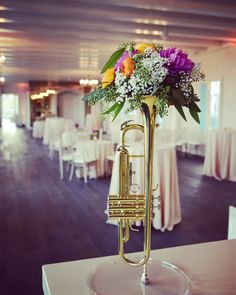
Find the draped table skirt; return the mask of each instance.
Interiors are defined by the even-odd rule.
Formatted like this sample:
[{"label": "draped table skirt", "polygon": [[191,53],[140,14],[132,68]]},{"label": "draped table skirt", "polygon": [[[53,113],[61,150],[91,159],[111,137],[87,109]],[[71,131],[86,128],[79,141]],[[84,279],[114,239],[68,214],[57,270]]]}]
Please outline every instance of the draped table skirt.
[{"label": "draped table skirt", "polygon": [[44,121],[34,121],[33,124],[33,131],[32,136],[35,138],[39,138],[39,139],[43,138],[44,133],[45,123]]},{"label": "draped table skirt", "polygon": [[207,141],[205,158],[204,163],[203,174],[208,176],[213,177],[219,180],[225,180],[236,181],[236,131],[230,130],[210,130],[207,135]]},{"label": "draped table skirt", "polygon": [[[176,154],[174,146],[170,144],[163,144],[154,149],[153,174],[153,188],[158,188],[153,192],[154,202],[154,206],[153,210],[154,216],[152,222],[154,229],[167,230],[172,230],[175,224],[181,223],[181,212],[179,196],[179,192],[178,177],[176,159]],[[146,176],[144,174],[144,158],[132,158],[132,169],[135,173],[132,178],[133,190],[132,194],[144,194],[144,184]],[[117,153],[115,157],[113,168],[109,192],[110,195],[117,195],[119,191],[119,154]],[[134,147],[129,149],[130,153],[135,154],[143,154],[143,144],[135,143]],[[115,223],[108,220],[107,223]],[[137,226],[141,223],[136,222]]]}]

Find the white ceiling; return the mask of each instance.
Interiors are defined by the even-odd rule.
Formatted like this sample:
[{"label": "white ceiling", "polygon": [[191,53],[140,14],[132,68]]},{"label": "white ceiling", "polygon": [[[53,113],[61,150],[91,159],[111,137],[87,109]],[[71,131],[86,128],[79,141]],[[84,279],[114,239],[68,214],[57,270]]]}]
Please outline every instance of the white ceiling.
[{"label": "white ceiling", "polygon": [[2,70],[2,74],[6,77],[6,82],[25,82],[31,80],[77,80],[88,77],[99,78],[99,70],[110,55],[120,43],[131,40],[142,41],[162,40],[166,46],[173,45],[195,53],[230,43],[236,43],[236,0],[118,0],[39,0],[0,0],[0,54],[6,55],[6,64]]}]

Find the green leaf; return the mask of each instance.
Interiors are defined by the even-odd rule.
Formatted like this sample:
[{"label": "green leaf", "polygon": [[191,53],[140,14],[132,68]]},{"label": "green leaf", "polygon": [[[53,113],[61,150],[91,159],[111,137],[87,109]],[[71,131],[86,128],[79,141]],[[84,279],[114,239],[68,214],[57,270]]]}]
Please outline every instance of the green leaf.
[{"label": "green leaf", "polygon": [[197,102],[200,101],[200,100],[196,94],[194,94],[194,89],[192,85],[190,85],[190,89],[191,93],[190,91],[190,96],[192,100]]},{"label": "green leaf", "polygon": [[101,72],[101,74],[105,72],[108,69],[112,67],[114,67],[114,66],[119,58],[122,56],[126,48],[127,47],[121,47],[123,48],[119,49],[113,53],[109,59],[104,66]]},{"label": "green leaf", "polygon": [[190,108],[189,107],[189,111],[194,120],[199,124],[200,124],[200,120],[199,117],[198,112]]},{"label": "green leaf", "polygon": [[194,89],[192,85],[190,85],[191,92],[190,95],[193,96],[194,96]]},{"label": "green leaf", "polygon": [[201,112],[200,108],[198,106],[195,102],[192,101],[190,104],[189,109],[191,109],[195,111],[196,112]]},{"label": "green leaf", "polygon": [[106,93],[106,89],[104,89],[100,87],[101,88],[98,88],[92,92],[84,96],[83,100],[87,101],[94,104],[95,103],[99,101],[104,98],[104,97]]},{"label": "green leaf", "polygon": [[200,100],[198,96],[196,95],[192,95],[191,98],[192,101],[199,102]]},{"label": "green leaf", "polygon": [[175,99],[176,97],[176,99],[180,105],[185,105],[186,101],[186,100],[184,96],[181,92],[181,91],[177,89],[173,89],[172,92]]},{"label": "green leaf", "polygon": [[84,101],[88,101],[91,100],[91,93],[89,94],[84,95],[83,99]]},{"label": "green leaf", "polygon": [[113,122],[120,112],[124,105],[124,102],[121,103],[117,105],[119,106],[115,109],[113,120],[112,118],[112,122]]},{"label": "green leaf", "polygon": [[111,112],[116,110],[116,109],[120,104],[117,102],[114,104],[108,109],[103,112],[103,114],[107,114],[111,113]]},{"label": "green leaf", "polygon": [[114,115],[112,121],[113,122],[120,112],[124,105],[124,102],[120,103],[117,102],[114,104],[108,109],[103,112],[103,115],[107,114],[111,114],[109,113],[114,112]]},{"label": "green leaf", "polygon": [[182,107],[179,103],[175,102],[175,105],[174,103],[175,107],[185,121],[187,122],[187,120]]}]

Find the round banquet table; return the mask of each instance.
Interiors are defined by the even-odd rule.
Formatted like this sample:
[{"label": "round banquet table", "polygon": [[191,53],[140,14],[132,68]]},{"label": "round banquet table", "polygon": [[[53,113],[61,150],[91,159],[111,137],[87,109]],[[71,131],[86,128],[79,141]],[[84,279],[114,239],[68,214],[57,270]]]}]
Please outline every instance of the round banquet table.
[{"label": "round banquet table", "polygon": [[[108,173],[107,168],[107,163],[106,165],[107,158],[113,154],[113,146],[112,142],[105,140],[89,140],[81,142],[77,142],[76,147],[77,148],[82,151],[86,152],[86,154],[95,155],[94,156],[96,160],[96,169],[97,177],[102,177],[106,175]],[[86,155],[81,155],[86,159]]]},{"label": "round banquet table", "polygon": [[72,131],[74,128],[73,120],[69,119],[61,118],[57,117],[53,117],[51,118],[46,118],[45,123],[44,133],[43,138],[43,142],[46,146],[47,145],[49,144],[51,139],[55,137],[55,135],[60,135],[64,132],[68,131]]},{"label": "round banquet table", "polygon": [[204,163],[203,174],[212,177],[216,178],[218,180],[224,180],[236,181],[236,130],[210,130],[207,135],[207,140],[205,158]]},{"label": "round banquet table", "polygon": [[[157,190],[153,192],[154,201],[153,208],[154,217],[152,221],[153,226],[155,229],[166,230],[172,230],[175,224],[181,223],[181,212],[179,196],[178,176],[177,171],[176,156],[175,147],[171,144],[159,144],[158,147],[154,148],[153,173],[153,189],[158,185]],[[144,194],[144,181],[145,177],[144,172],[144,158],[132,158],[132,170],[136,172],[132,177],[132,181],[134,189],[137,188],[136,184],[138,184],[139,188],[136,192],[132,192],[132,194]],[[109,192],[109,195],[117,195],[119,190],[119,153],[116,153],[113,168]],[[143,143],[136,143],[134,147],[128,148],[131,154],[143,154]],[[115,224],[113,222],[108,220],[107,223]],[[134,222],[138,225],[141,225],[137,222]]]},{"label": "round banquet table", "polygon": [[33,124],[33,131],[32,136],[35,138],[43,138],[44,131],[45,125],[45,121],[34,121]]}]

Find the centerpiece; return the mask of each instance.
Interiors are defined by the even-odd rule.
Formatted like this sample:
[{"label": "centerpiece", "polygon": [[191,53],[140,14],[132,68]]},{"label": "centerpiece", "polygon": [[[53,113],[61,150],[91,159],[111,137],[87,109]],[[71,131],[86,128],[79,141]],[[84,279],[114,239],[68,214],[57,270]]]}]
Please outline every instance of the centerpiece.
[{"label": "centerpiece", "polygon": [[142,103],[143,96],[149,95],[157,97],[155,103],[158,112],[161,117],[167,115],[169,106],[173,105],[186,122],[186,117],[183,108],[188,108],[192,117],[199,123],[199,115],[200,109],[196,103],[199,99],[195,92],[191,83],[200,81],[204,79],[204,75],[200,69],[200,64],[195,64],[182,50],[175,48],[164,49],[162,45],[158,44],[141,44],[129,43],[121,45],[119,49],[114,52],[102,69],[101,73],[104,74],[102,81],[95,91],[88,96],[88,101],[92,104],[102,102],[104,108],[103,115],[113,115],[113,121],[127,102],[127,111],[132,111],[140,108]]},{"label": "centerpiece", "polygon": [[[102,69],[103,77],[101,84],[87,98],[91,105],[102,101],[104,117],[111,115],[114,121],[124,106],[127,112],[141,110],[143,117],[143,125],[135,124],[128,122],[123,123],[121,127],[121,145],[118,149],[120,166],[119,171],[119,194],[109,196],[108,205],[108,216],[118,222],[119,254],[126,264],[136,267],[143,266],[143,271],[141,277],[141,284],[136,284],[136,276],[140,276],[139,271],[130,271],[130,276],[128,280],[134,287],[133,293],[130,286],[127,294],[183,294],[187,294],[189,287],[189,281],[187,275],[176,266],[163,262],[150,262],[151,238],[151,223],[153,215],[153,186],[152,182],[153,174],[153,153],[154,133],[157,113],[162,117],[168,114],[169,107],[174,106],[181,116],[186,120],[184,109],[188,109],[194,120],[199,124],[199,115],[200,109],[197,104],[199,98],[194,92],[192,83],[204,80],[204,75],[200,69],[200,65],[193,62],[184,51],[176,48],[169,48],[165,49],[159,44],[136,44],[132,42],[120,46],[112,55]],[[134,194],[131,189],[132,167],[130,161],[131,155],[125,141],[126,133],[136,129],[144,133],[144,155],[138,155],[144,158],[144,165],[145,187],[144,194]],[[119,272],[121,276],[127,271],[123,268],[125,264],[113,263],[101,267],[90,279],[90,286],[93,294],[101,294],[108,295],[110,291],[109,281],[113,281],[114,288],[114,280]],[[132,224],[136,220],[142,221],[144,225],[144,253],[142,258],[132,259],[124,253],[124,246],[128,241],[130,236],[129,231],[133,229]],[[162,287],[156,278],[160,273],[168,278],[168,289]],[[117,285],[113,294],[125,294],[122,283],[118,281]],[[113,268],[115,268],[115,274],[113,279]],[[148,264],[150,269],[148,273]]]}]

